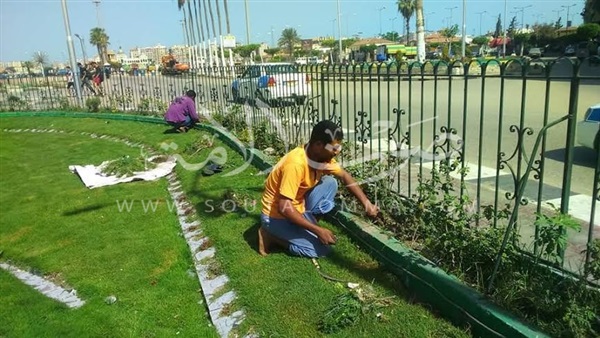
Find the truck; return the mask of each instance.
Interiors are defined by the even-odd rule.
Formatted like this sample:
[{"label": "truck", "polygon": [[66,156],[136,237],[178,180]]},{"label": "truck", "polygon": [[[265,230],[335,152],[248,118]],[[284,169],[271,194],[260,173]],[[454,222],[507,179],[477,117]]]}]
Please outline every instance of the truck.
[{"label": "truck", "polygon": [[387,61],[390,57],[394,57],[396,60],[400,60],[404,57],[411,59],[416,58],[417,54],[417,46],[407,46],[403,44],[389,44],[387,45],[378,45],[376,52],[376,60],[380,62]]},{"label": "truck", "polygon": [[179,75],[186,72],[190,69],[189,65],[183,63],[179,63],[171,53],[161,58],[161,75]]}]

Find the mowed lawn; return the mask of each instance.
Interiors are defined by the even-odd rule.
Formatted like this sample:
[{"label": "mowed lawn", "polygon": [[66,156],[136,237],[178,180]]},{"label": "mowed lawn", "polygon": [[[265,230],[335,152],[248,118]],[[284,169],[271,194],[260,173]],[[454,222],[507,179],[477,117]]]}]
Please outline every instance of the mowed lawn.
[{"label": "mowed lawn", "polygon": [[[186,196],[194,203],[203,230],[217,250],[216,261],[219,270],[229,276],[229,286],[239,295],[233,307],[244,309],[246,317],[238,331],[242,335],[252,331],[262,337],[307,337],[324,336],[318,329],[318,322],[335,297],[344,292],[344,286],[321,278],[309,260],[290,256],[279,250],[264,258],[256,253],[256,236],[260,207],[251,203],[259,200],[265,176],[252,166],[245,166],[242,157],[218,141],[211,147],[195,152],[183,152],[204,135],[195,129],[186,134],[168,134],[164,125],[122,121],[76,118],[31,117],[27,118],[0,118],[0,249],[3,253],[0,260],[51,278],[59,284],[76,289],[86,304],[78,309],[71,309],[34,291],[4,270],[0,270],[0,337],[211,337],[217,334],[210,324],[191,256],[170,201],[166,179],[150,182],[136,182],[89,190],[67,169],[69,165],[97,164],[126,155],[139,156],[140,149],[106,139],[93,138],[80,132],[110,135],[149,145],[158,150],[163,142],[179,145],[172,153],[180,153],[188,164],[201,163],[218,147],[226,150],[225,172],[206,177],[201,172],[178,165],[176,170]],[[362,318],[354,325],[331,335],[337,337],[469,337],[468,333],[435,316],[424,307],[410,302],[411,294],[403,290],[398,279],[384,270],[337,228],[327,224],[340,238],[332,256],[320,260],[323,270],[337,278],[372,286],[380,297],[395,296],[392,304]],[[5,131],[24,128],[53,129],[76,133],[42,133]],[[232,209],[228,200],[248,200],[247,208]],[[118,300],[112,304],[105,303],[105,298],[113,294]],[[150,201],[159,203],[155,209],[143,207]],[[131,209],[123,208],[124,201],[132,205]],[[235,170],[238,174],[225,176]]]}]

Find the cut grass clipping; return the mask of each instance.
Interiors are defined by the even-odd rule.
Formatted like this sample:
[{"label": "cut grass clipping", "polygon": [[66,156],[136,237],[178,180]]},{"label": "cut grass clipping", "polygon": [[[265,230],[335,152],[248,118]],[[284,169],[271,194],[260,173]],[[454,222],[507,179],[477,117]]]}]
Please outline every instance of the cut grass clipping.
[{"label": "cut grass clipping", "polygon": [[328,308],[322,316],[318,324],[319,331],[328,334],[336,333],[357,323],[362,316],[366,316],[374,314],[379,320],[384,320],[383,313],[374,313],[378,310],[391,304],[393,297],[388,297],[378,298],[373,288],[368,285],[364,287],[353,283],[348,283],[349,290],[346,290],[341,283],[335,284],[343,293],[335,297]]},{"label": "cut grass clipping", "polygon": [[100,165],[102,174],[108,176],[124,177],[133,175],[136,172],[142,172],[156,168],[157,163],[164,162],[167,158],[164,156],[157,156],[149,158],[143,156],[133,157],[126,155],[118,159],[104,163]]}]

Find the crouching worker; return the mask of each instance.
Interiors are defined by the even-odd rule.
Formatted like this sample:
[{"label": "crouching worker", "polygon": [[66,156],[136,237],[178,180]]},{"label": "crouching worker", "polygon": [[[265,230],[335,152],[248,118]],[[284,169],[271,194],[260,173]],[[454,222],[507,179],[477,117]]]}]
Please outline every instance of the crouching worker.
[{"label": "crouching worker", "polygon": [[199,120],[195,106],[195,102],[196,92],[193,90],[188,90],[185,95],[174,99],[171,103],[165,114],[165,121],[179,132],[186,132],[196,124]]},{"label": "crouching worker", "polygon": [[341,152],[343,135],[341,128],[331,121],[325,120],[314,126],[309,143],[291,151],[277,163],[267,178],[262,198],[261,226],[258,233],[259,243],[259,253],[264,256],[268,254],[270,248],[274,243],[290,251],[290,254],[313,258],[327,255],[331,249],[330,245],[335,244],[337,238],[331,231],[318,225],[319,219],[334,208],[334,200],[338,187],[337,181],[332,175],[338,176],[349,190],[361,203],[370,217],[375,217],[379,211],[378,207],[370,202],[360,187],[348,172],[342,169],[334,158]]}]

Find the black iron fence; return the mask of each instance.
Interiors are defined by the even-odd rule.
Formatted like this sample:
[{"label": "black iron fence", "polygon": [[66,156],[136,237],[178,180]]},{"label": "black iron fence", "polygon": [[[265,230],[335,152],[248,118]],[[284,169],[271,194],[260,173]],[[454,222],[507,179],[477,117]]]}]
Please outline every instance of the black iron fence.
[{"label": "black iron fence", "polygon": [[587,108],[600,104],[600,61],[597,57],[584,60],[562,58],[554,60],[475,60],[465,64],[458,62],[302,66],[295,70],[285,65],[257,65],[240,67],[199,69],[191,73],[169,76],[152,73],[136,76],[116,73],[102,83],[102,97],[84,87],[83,108],[62,77],[32,78],[12,78],[0,80],[0,111],[10,111],[82,109],[137,113],[161,116],[172,99],[190,89],[198,91],[196,102],[200,113],[207,116],[241,108],[250,123],[266,122],[270,131],[276,133],[287,146],[305,142],[312,126],[321,119],[331,119],[341,126],[350,145],[343,159],[345,166],[361,166],[370,161],[382,163],[384,171],[364,175],[384,180],[394,192],[410,198],[421,193],[417,186],[445,159],[452,159],[458,167],[452,175],[460,187],[456,193],[472,200],[470,212],[480,214],[490,209],[496,213],[503,209],[510,215],[500,224],[476,224],[476,226],[503,226],[517,230],[521,249],[535,254],[540,249],[535,243],[540,230],[533,224],[540,214],[552,213],[554,209],[572,216],[581,226],[581,232],[569,232],[568,244],[561,254],[564,270],[582,275],[591,258],[587,246],[600,236],[600,213],[595,211],[600,195],[600,165],[598,123],[591,129],[577,126],[584,121]]}]

